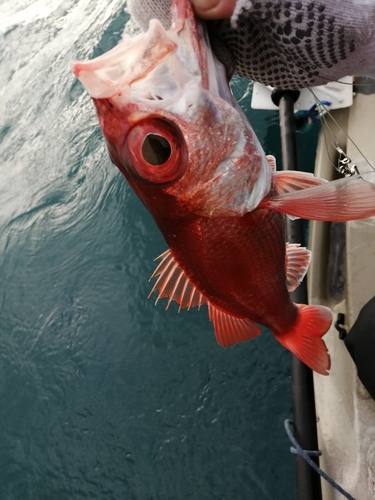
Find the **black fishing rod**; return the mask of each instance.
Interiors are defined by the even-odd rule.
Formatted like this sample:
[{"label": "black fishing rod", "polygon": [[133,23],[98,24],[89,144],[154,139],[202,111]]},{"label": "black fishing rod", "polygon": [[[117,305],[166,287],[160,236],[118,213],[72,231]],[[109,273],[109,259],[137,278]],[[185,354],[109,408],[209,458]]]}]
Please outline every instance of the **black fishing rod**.
[{"label": "black fishing rod", "polygon": [[[291,365],[294,436],[304,450],[318,450],[318,445],[313,377],[312,370],[299,360],[296,356],[292,355]],[[298,170],[296,135],[296,127],[294,113],[294,104],[299,96],[299,91],[283,90],[275,89],[272,93],[272,100],[279,108],[279,116],[282,152],[282,158],[283,170]],[[296,484],[297,500],[322,500],[322,495],[320,477],[307,463],[301,456],[296,455]],[[293,221],[287,218],[287,241],[291,243],[303,243],[303,221],[299,219]],[[307,304],[307,293],[306,278],[291,295],[292,300],[297,303]],[[319,466],[319,457],[312,457],[314,462]]]}]

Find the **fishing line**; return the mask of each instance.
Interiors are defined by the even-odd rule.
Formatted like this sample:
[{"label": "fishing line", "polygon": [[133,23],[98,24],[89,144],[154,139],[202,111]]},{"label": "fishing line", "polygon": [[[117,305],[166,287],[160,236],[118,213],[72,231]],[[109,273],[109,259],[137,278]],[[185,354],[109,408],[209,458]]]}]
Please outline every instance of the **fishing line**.
[{"label": "fishing line", "polygon": [[[375,169],[371,163],[359,147],[344,128],[338,123],[329,110],[325,104],[320,101],[320,100],[312,89],[313,88],[307,88],[313,96],[315,101],[320,107],[324,109],[326,115],[327,113],[331,119],[335,124],[344,134],[357,150],[363,159],[364,159],[371,169],[371,171],[375,171]],[[321,115],[325,125],[332,134],[336,141],[336,145],[335,147],[337,150],[338,143],[339,145],[337,135],[330,127],[326,119],[325,115]],[[330,157],[331,164],[333,163]],[[364,173],[369,173],[368,171]],[[327,142],[326,145],[327,147]],[[328,153],[328,148],[327,151]]]},{"label": "fishing line", "polygon": [[[326,81],[328,83],[335,83],[346,86],[365,87],[372,87],[374,84],[374,82],[362,83],[358,82],[360,83],[354,82],[355,83],[344,82],[340,80],[333,80],[328,78],[321,75],[319,75],[319,78]],[[305,69],[304,71],[307,73],[307,72]]]},{"label": "fishing line", "polygon": [[[340,148],[337,133],[333,131],[333,130],[330,126],[328,121],[324,114],[322,117],[323,125],[322,130],[325,144],[326,152],[332,167],[341,174],[344,173],[340,167],[340,152],[342,149]],[[330,142],[336,153],[335,162],[331,156],[329,147],[328,142],[327,133],[327,129],[334,138],[334,142],[332,139]]]},{"label": "fishing line", "polygon": [[[326,107],[325,113],[320,113],[320,118],[324,125],[321,130],[322,130],[327,154],[332,167],[336,170],[338,170],[337,159],[335,164],[332,158],[329,150],[327,134],[327,128],[334,138],[335,138],[336,144],[335,146],[331,140],[331,143],[335,149],[338,147],[339,143],[337,135],[331,128],[325,115],[327,114],[331,116],[329,112]],[[316,106],[322,107],[322,103],[312,91]]]},{"label": "fishing line", "polygon": [[325,127],[329,128],[327,121],[325,117],[322,117],[322,120],[324,120],[324,125],[321,130],[322,130],[327,154],[330,162],[333,168],[336,169],[337,167],[334,162],[331,156],[328,145],[326,132]]}]

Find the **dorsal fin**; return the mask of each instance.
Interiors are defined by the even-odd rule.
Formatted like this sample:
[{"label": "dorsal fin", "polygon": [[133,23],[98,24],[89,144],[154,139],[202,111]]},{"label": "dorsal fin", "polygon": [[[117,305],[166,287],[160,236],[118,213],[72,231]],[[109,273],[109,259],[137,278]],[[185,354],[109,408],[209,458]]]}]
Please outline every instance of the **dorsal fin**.
[{"label": "dorsal fin", "polygon": [[190,281],[175,259],[169,248],[155,260],[162,259],[149,280],[159,276],[148,297],[157,289],[159,292],[156,302],[161,298],[170,297],[166,307],[167,310],[172,300],[175,300],[179,305],[179,310],[186,308],[190,309],[191,307],[198,306],[198,309],[203,304],[208,302]]},{"label": "dorsal fin", "polygon": [[228,347],[237,343],[252,339],[261,334],[261,330],[255,323],[248,319],[235,317],[220,310],[210,303],[208,303],[209,319],[213,322],[216,339],[219,344],[224,347]]},{"label": "dorsal fin", "polygon": [[294,291],[299,285],[302,281],[307,271],[311,258],[311,251],[303,247],[298,244],[286,243],[286,285],[289,292]]},{"label": "dorsal fin", "polygon": [[276,158],[272,155],[266,155],[266,158],[271,168],[273,173],[277,172],[276,171]]}]

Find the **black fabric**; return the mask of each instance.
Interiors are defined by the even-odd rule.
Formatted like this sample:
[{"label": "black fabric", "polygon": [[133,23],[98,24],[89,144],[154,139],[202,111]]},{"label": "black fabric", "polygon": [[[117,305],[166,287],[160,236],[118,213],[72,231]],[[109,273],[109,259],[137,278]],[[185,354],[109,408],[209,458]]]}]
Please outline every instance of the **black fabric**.
[{"label": "black fabric", "polygon": [[344,342],[357,368],[359,378],[374,400],[375,400],[375,297],[373,297],[361,310],[357,319],[352,328],[344,340]]}]

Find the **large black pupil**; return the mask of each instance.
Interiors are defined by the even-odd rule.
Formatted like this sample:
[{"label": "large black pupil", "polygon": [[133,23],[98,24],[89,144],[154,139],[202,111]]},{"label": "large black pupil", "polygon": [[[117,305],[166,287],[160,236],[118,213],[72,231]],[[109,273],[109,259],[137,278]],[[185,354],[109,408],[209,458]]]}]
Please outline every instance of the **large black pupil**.
[{"label": "large black pupil", "polygon": [[159,166],[165,163],[169,158],[171,154],[171,147],[168,141],[163,137],[159,135],[153,134],[148,134],[145,138],[142,145],[142,155],[145,161],[154,166]]}]

